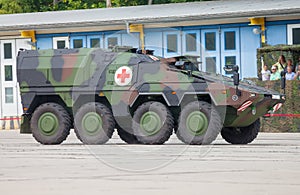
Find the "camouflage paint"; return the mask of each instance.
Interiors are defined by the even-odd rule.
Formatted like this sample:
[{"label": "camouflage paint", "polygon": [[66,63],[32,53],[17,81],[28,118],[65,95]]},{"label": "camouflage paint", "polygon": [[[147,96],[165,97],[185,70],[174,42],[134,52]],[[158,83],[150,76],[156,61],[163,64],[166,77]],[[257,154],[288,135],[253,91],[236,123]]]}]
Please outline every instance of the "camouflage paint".
[{"label": "camouflage paint", "polygon": [[[115,118],[118,123],[125,121],[129,124],[124,125],[129,128],[131,116],[130,110],[140,95],[149,97],[154,96],[163,96],[166,102],[170,106],[180,106],[185,96],[190,95],[200,98],[204,96],[209,97],[216,107],[229,108],[225,119],[224,126],[240,127],[249,125],[257,119],[267,113],[269,109],[279,102],[284,102],[284,99],[272,99],[272,94],[280,95],[276,92],[259,87],[241,83],[239,89],[241,92],[241,96],[236,96],[236,89],[232,82],[232,80],[226,77],[213,75],[197,71],[182,70],[171,65],[166,61],[155,61],[145,55],[125,52],[115,52],[99,49],[92,49],[84,48],[82,49],[46,50],[34,51],[24,51],[19,53],[18,58],[18,65],[17,71],[21,94],[23,107],[29,108],[34,105],[36,106],[34,97],[38,95],[42,96],[57,95],[64,101],[68,108],[72,109],[74,104],[81,95],[98,96],[106,98],[111,107]],[[129,67],[132,72],[132,80],[127,86],[118,86],[115,80],[116,70],[123,66]],[[249,100],[253,102],[252,106],[257,110],[254,116],[250,107],[242,112],[236,111],[242,104]],[[26,114],[31,114],[34,109],[28,109]]]}]

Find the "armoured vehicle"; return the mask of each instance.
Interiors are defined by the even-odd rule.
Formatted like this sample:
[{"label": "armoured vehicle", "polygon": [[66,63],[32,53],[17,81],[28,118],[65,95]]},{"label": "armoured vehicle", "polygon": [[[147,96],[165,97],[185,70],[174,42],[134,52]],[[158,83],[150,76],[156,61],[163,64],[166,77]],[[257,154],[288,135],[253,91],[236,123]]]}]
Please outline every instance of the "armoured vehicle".
[{"label": "armoured vehicle", "polygon": [[269,112],[280,107],[284,101],[285,96],[273,91],[244,83],[239,83],[238,66],[227,66],[226,71],[233,73],[233,82],[231,78],[199,71],[195,59],[182,56],[165,59],[160,59],[155,56],[130,52],[104,50],[99,48],[84,48],[80,49],[38,50],[19,51],[17,61],[17,72],[21,95],[21,99],[24,112],[22,116],[21,133],[32,133],[35,139],[42,144],[61,144],[67,137],[73,127],[78,138],[85,144],[104,144],[111,138],[115,128],[121,139],[130,144],[162,144],[167,141],[174,131],[181,141],[187,144],[209,144],[214,141],[220,132],[223,138],[228,142],[234,144],[246,144],[256,139],[260,126],[260,117]]}]

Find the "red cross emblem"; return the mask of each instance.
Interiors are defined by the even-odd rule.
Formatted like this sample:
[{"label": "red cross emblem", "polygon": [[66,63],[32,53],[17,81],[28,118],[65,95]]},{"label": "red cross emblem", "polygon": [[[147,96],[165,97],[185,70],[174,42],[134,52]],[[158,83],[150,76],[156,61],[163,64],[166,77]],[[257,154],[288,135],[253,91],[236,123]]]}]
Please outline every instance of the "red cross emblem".
[{"label": "red cross emblem", "polygon": [[121,66],[123,67],[118,68],[116,72],[115,73],[115,83],[120,86],[124,86],[129,84],[131,82],[132,78],[132,71],[129,67],[125,66]]},{"label": "red cross emblem", "polygon": [[117,78],[121,80],[120,82],[123,83],[125,83],[125,79],[128,78],[130,78],[130,74],[128,74],[126,73],[126,69],[122,69],[122,73],[121,74],[117,74]]}]

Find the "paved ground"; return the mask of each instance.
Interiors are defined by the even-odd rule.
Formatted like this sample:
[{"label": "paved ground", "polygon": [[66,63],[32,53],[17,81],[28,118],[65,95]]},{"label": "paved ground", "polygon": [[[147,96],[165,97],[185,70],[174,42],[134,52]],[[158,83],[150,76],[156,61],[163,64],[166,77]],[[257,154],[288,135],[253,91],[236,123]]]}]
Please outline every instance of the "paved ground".
[{"label": "paved ground", "polygon": [[51,194],[55,195],[98,194],[183,194],[191,193],[196,194],[253,194],[257,195],[278,194],[300,194],[300,134],[267,134],[261,133],[252,144],[240,146],[226,144],[220,137],[216,140],[215,145],[207,146],[187,146],[182,144],[174,137],[166,144],[162,146],[147,146],[125,145],[115,136],[108,144],[100,146],[86,146],[79,144],[73,133],[63,145],[55,146],[44,146],[36,143],[30,135],[21,135],[16,131],[0,131],[0,195],[14,195],[18,194],[27,195],[46,195]]}]

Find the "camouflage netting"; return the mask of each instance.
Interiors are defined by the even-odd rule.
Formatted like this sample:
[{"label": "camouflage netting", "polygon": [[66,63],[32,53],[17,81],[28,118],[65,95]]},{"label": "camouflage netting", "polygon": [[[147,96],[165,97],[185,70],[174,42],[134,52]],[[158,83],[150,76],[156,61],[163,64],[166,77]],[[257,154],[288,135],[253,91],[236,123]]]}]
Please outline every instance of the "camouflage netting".
[{"label": "camouflage netting", "polygon": [[[267,117],[262,119],[262,122],[261,131],[266,132],[300,132],[300,118],[294,117],[281,117],[276,116],[272,117]],[[276,113],[277,114],[300,114],[300,81],[287,81],[286,84],[286,101],[283,106],[283,107],[279,109]],[[254,79],[255,83],[260,86],[263,86],[269,89],[273,89],[277,91],[283,92],[280,87],[280,81],[261,81],[257,79]]]},{"label": "camouflage netting", "polygon": [[262,48],[257,49],[257,62],[258,78],[262,79],[261,78],[262,63],[262,59],[265,65],[267,65],[269,70],[271,69],[272,65],[276,63],[277,62],[280,55],[284,55],[286,59],[286,60],[291,59],[293,63],[294,67],[296,64],[297,66],[299,62],[300,52],[300,45],[277,45],[275,46],[266,46]]},{"label": "camouflage netting", "polygon": [[[258,79],[254,79],[257,85],[261,86],[265,86],[266,88],[273,89],[282,93],[280,86],[280,81],[261,81],[261,69],[262,61],[267,65],[270,70],[271,66],[277,62],[280,55],[284,55],[286,58],[286,60],[291,59],[294,66],[299,63],[300,51],[300,45],[277,45],[275,46],[265,46],[261,48],[257,49],[257,61]],[[300,132],[300,118],[292,117],[271,117],[262,119],[262,127],[261,131],[270,132]],[[282,114],[300,114],[300,81],[286,81],[286,101],[283,107],[275,113]]]}]

